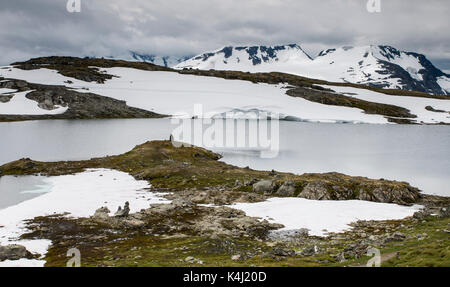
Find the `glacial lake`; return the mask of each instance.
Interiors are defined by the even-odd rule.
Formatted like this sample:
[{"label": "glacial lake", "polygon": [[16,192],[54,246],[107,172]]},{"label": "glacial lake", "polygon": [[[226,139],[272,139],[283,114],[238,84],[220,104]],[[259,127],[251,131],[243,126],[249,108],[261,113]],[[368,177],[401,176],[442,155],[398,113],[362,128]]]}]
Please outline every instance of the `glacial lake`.
[{"label": "glacial lake", "polygon": [[[420,188],[424,193],[450,196],[450,126],[377,125],[357,124],[325,124],[282,121],[279,124],[279,147],[277,155],[271,158],[262,158],[257,148],[211,148],[223,155],[222,161],[242,167],[248,166],[254,169],[265,170],[276,170],[301,174],[308,172],[330,172],[334,171],[351,175],[405,181]],[[41,161],[78,160],[120,154],[130,150],[135,146],[150,140],[167,139],[177,126],[169,119],[118,119],[116,120],[59,120],[0,123],[0,165],[15,160],[26,157]],[[0,203],[6,196],[5,186],[11,185],[9,178],[3,177],[0,186]],[[25,191],[31,186],[39,186],[39,178],[36,182],[25,182],[20,191]],[[10,199],[24,201],[20,196],[35,196],[31,193],[19,193],[19,199]],[[253,136],[246,132],[247,141]],[[235,123],[244,122],[248,125],[248,121],[236,120]],[[195,123],[203,120],[189,120]],[[202,125],[205,131],[208,126]]]}]

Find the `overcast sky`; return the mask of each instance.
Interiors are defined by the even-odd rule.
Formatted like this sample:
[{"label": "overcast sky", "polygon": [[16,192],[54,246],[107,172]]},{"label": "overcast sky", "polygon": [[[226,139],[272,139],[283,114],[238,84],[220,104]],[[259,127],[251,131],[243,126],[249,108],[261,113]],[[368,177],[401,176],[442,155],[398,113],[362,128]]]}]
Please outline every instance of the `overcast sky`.
[{"label": "overcast sky", "polygon": [[268,45],[298,43],[314,57],[320,50],[345,45],[389,44],[400,49],[424,53],[441,68],[450,70],[450,0],[381,0],[381,13],[369,13],[366,8],[367,0],[173,0],[81,0],[81,13],[69,13],[66,9],[67,0],[0,0],[0,64],[8,64],[14,61],[46,55],[103,56],[124,54],[129,50],[152,54],[181,56],[197,54],[229,45],[263,44]]}]

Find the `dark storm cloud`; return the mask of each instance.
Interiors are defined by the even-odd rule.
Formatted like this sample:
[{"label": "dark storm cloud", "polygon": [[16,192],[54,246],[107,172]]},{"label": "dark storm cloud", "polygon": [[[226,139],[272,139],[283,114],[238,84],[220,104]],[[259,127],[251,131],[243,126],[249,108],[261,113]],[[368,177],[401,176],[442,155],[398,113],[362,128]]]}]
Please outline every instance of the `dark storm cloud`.
[{"label": "dark storm cloud", "polygon": [[322,49],[345,45],[389,44],[402,49],[421,52],[440,63],[443,68],[450,69],[450,43],[449,22],[450,3],[446,0],[425,1],[421,0],[381,0],[382,13],[368,13],[366,6],[367,0],[324,0],[320,1],[306,0],[182,0],[81,0],[82,13],[67,13],[66,8],[67,0],[0,0],[0,65],[41,55],[89,55],[104,56],[125,54],[128,50],[165,55],[190,55],[227,45],[300,43],[312,56]]}]

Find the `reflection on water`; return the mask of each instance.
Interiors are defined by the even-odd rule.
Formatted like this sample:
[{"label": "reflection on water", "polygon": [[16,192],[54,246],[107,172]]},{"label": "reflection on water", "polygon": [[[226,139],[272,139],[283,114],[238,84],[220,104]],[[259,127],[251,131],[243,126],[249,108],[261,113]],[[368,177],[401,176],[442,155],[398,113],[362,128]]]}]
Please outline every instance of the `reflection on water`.
[{"label": "reflection on water", "polygon": [[0,209],[15,205],[27,200],[37,197],[50,191],[51,189],[51,185],[45,183],[42,177],[38,176],[2,176],[0,179]]},{"label": "reflection on water", "polygon": [[[258,150],[213,148],[224,155],[223,161],[240,166],[249,166],[254,169],[269,170],[273,169],[281,171],[298,173],[313,172],[329,172],[334,171],[354,175],[405,181],[409,182],[428,193],[450,195],[450,126],[373,125],[333,124],[323,124],[292,122],[280,122],[279,131],[279,152],[276,158],[261,158]],[[168,139],[171,133],[176,127],[167,119],[120,119],[118,120],[40,121],[9,123],[0,123],[0,164],[26,157],[44,161],[59,160],[76,160],[123,153],[149,140]]]}]

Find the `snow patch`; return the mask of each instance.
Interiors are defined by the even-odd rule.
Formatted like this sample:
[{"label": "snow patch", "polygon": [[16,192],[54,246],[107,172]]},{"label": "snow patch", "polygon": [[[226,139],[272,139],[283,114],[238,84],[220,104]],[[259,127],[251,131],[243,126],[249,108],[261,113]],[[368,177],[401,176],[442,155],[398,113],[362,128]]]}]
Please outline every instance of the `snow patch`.
[{"label": "snow patch", "polygon": [[61,114],[67,111],[68,107],[59,107],[58,105],[56,109],[50,110],[46,110],[39,107],[37,102],[26,98],[26,96],[30,91],[20,92],[14,93],[12,99],[5,103],[0,103],[0,114],[5,115],[34,115]]},{"label": "snow patch", "polygon": [[[88,217],[93,215],[98,208],[106,206],[113,212],[127,201],[130,203],[130,212],[134,213],[149,207],[153,203],[169,203],[157,194],[145,190],[151,186],[145,181],[137,181],[129,174],[114,170],[104,169],[89,169],[84,172],[76,174],[44,178],[43,180],[51,187],[50,191],[40,196],[7,208],[0,210],[0,235],[0,245],[17,244],[24,245],[30,252],[45,254],[51,242],[47,240],[19,240],[20,235],[26,232],[25,220],[32,219],[36,217],[67,213],[72,217]],[[41,260],[22,260],[18,262],[5,262],[1,264],[18,264],[22,266],[32,266],[46,263]]]},{"label": "snow patch", "polygon": [[429,123],[450,123],[450,115],[447,113],[441,113],[429,111],[424,107],[430,106],[438,110],[450,111],[450,100],[443,100],[426,98],[402,96],[394,96],[363,89],[348,87],[330,86],[324,85],[323,87],[332,89],[340,93],[346,93],[348,96],[371,102],[389,104],[405,108],[411,111],[412,114],[417,115],[417,118],[411,119],[418,122]]},{"label": "snow patch", "polygon": [[297,230],[302,228],[306,228],[310,230],[310,235],[321,236],[325,236],[327,232],[343,232],[351,227],[347,224],[361,220],[385,220],[402,219],[406,217],[411,216],[423,207],[418,205],[408,207],[394,204],[378,203],[358,200],[342,201],[323,201],[309,200],[301,198],[272,198],[264,202],[256,203],[238,203],[231,206],[233,208],[239,209],[245,212],[248,216],[259,217],[273,223],[283,224],[285,227],[280,231],[289,230]]},{"label": "snow patch", "polygon": [[21,79],[36,83],[44,83],[52,85],[67,85],[65,81],[70,80],[74,83],[69,86],[80,92],[90,92],[116,99],[126,101],[129,106],[135,107],[163,114],[185,117],[192,117],[194,113],[194,104],[202,104],[205,117],[213,117],[234,110],[260,110],[313,122],[336,122],[384,124],[389,122],[382,116],[365,114],[362,110],[354,108],[324,105],[286,95],[285,85],[255,84],[247,81],[235,80],[228,80],[219,78],[180,74],[172,72],[146,71],[128,68],[113,68],[103,69],[109,74],[117,76],[103,84],[92,82],[85,82],[63,76],[54,71],[43,69],[26,71],[14,68],[7,72],[3,72],[5,77]]},{"label": "snow patch", "polygon": [[438,78],[437,82],[447,94],[448,95],[450,95],[450,78],[443,76]]}]

